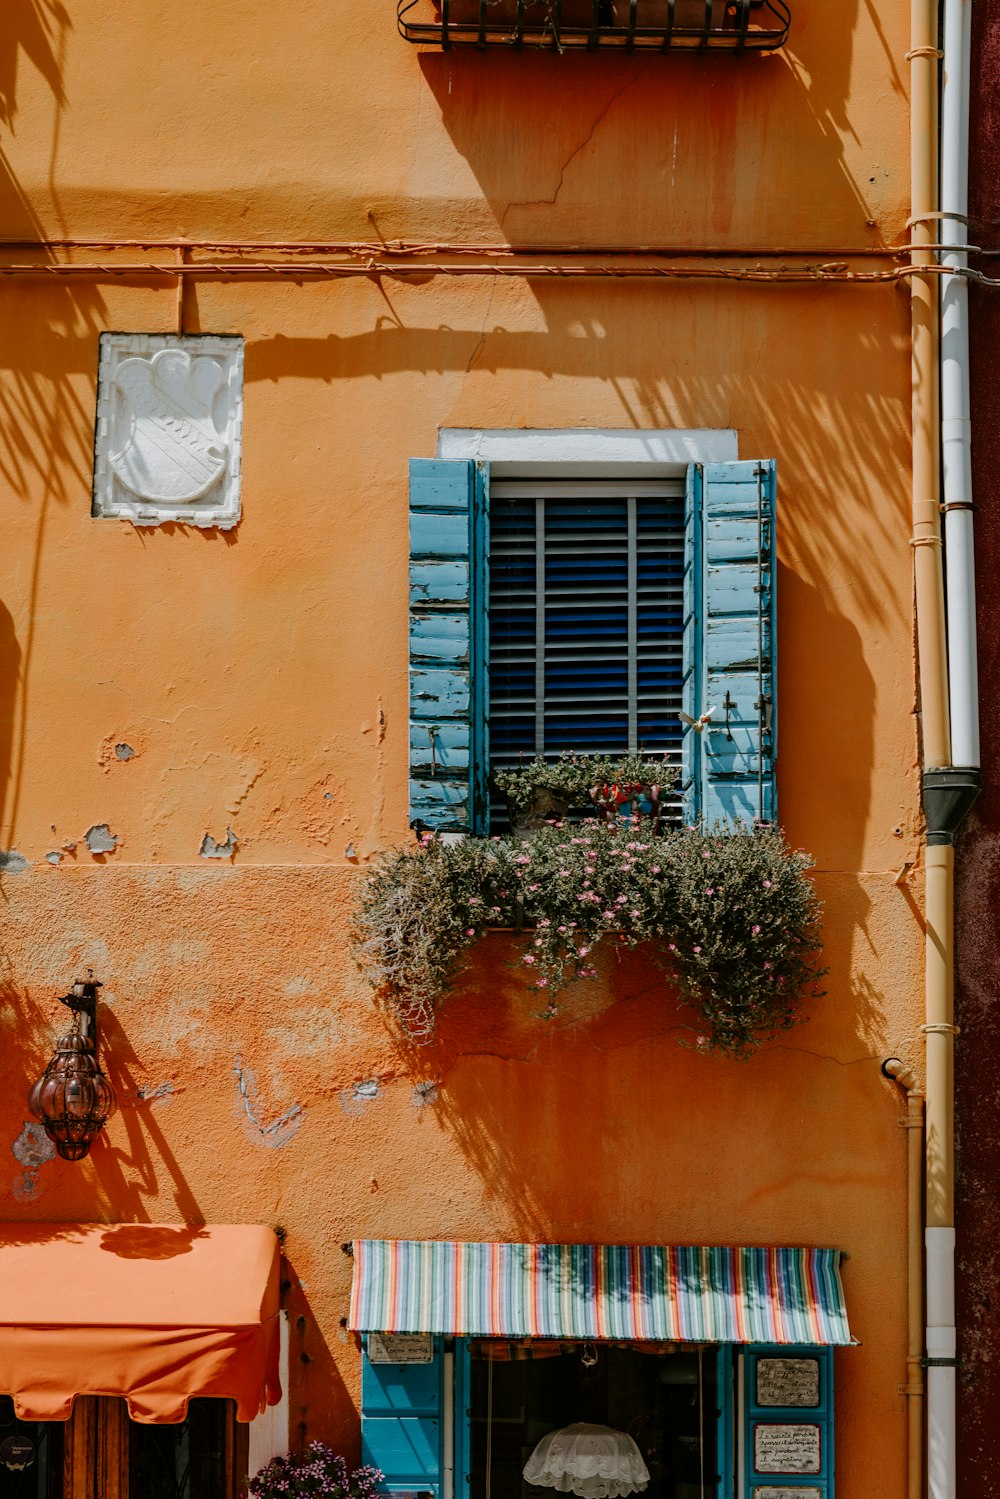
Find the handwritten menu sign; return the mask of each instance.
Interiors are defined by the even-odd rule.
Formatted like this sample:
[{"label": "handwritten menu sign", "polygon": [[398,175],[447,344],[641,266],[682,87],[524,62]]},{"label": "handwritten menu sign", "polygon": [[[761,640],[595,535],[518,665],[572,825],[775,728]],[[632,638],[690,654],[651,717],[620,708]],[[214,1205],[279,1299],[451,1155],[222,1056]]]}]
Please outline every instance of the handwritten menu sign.
[{"label": "handwritten menu sign", "polygon": [[430,1363],[434,1359],[431,1334],[406,1335],[370,1333],[368,1337],[368,1357],[372,1364],[399,1364]]},{"label": "handwritten menu sign", "polygon": [[753,1499],[822,1499],[821,1489],[812,1487],[786,1487],[762,1487],[756,1486],[753,1490]]},{"label": "handwritten menu sign", "polygon": [[820,1426],[811,1424],[774,1424],[754,1423],[754,1468],[757,1473],[819,1473],[821,1469]]},{"label": "handwritten menu sign", "polygon": [[814,1358],[758,1358],[756,1365],[756,1404],[763,1407],[818,1407],[820,1402],[819,1361]]}]

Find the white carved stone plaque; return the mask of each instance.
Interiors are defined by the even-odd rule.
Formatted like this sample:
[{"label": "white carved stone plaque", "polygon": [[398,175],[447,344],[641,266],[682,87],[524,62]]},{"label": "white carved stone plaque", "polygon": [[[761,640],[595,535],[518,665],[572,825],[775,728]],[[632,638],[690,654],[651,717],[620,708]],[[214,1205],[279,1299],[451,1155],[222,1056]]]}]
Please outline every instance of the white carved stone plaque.
[{"label": "white carved stone plaque", "polygon": [[140,526],[169,522],[230,529],[240,517],[243,341],[239,336],[194,336],[108,333],[101,336],[92,513],[97,517],[125,518]]},{"label": "white carved stone plaque", "polygon": [[821,1467],[820,1426],[811,1424],[776,1424],[755,1423],[754,1428],[754,1470],[759,1473],[783,1474],[820,1473]]},{"label": "white carved stone plaque", "polygon": [[820,1385],[819,1360],[814,1358],[791,1357],[787,1358],[758,1358],[756,1364],[756,1404],[765,1407],[817,1407],[820,1402]]}]

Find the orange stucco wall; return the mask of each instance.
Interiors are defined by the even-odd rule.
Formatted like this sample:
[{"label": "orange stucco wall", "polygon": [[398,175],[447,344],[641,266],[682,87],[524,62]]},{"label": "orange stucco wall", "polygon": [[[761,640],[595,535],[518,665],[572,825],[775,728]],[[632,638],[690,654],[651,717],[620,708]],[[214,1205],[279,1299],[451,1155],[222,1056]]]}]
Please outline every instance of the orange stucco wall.
[{"label": "orange stucco wall", "polygon": [[[357,1351],[342,1328],[351,1268],[339,1245],[354,1236],[840,1244],[857,1349],[837,1356],[839,1499],[903,1493],[905,1308],[904,1139],[880,1059],[914,1051],[921,985],[920,873],[897,885],[894,873],[915,856],[918,811],[908,532],[908,302],[905,289],[432,278],[192,284],[184,297],[185,328],[246,338],[242,523],[228,535],[91,520],[90,485],[99,333],[177,330],[177,289],[168,282],[0,280],[0,769],[4,776],[2,847],[20,854],[0,877],[3,970],[0,1217],[258,1221],[285,1228],[292,1321],[291,1437],[324,1435],[356,1451]],[[781,818],[792,841],[813,852],[826,911],[828,990],[806,1024],[744,1064],[707,1058],[678,1045],[690,1020],[639,956],[610,962],[545,1026],[508,966],[505,938],[491,937],[428,1049],[407,1050],[376,1011],[346,952],[350,902],[365,861],[406,834],[406,458],[434,455],[438,427],[733,427],[743,455],[779,459]],[[906,7],[797,0],[786,52],[759,60],[423,55],[397,38],[391,0],[111,7],[83,0],[68,11],[15,0],[0,61],[0,104],[6,123],[0,205],[4,238],[343,239],[702,246],[839,248],[897,243],[907,214]],[[123,1108],[83,1165],[18,1160],[27,1088],[48,1055],[64,985],[88,964],[105,983],[105,1057]],[[203,837],[239,839],[233,863],[198,857]],[[112,854],[91,855],[82,835],[104,822],[119,838]],[[67,252],[6,250],[5,262]]]}]

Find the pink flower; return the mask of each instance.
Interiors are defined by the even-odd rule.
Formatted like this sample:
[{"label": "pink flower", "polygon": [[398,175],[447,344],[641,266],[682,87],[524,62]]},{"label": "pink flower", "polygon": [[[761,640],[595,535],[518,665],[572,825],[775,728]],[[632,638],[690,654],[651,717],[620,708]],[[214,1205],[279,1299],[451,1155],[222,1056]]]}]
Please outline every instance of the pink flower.
[{"label": "pink flower", "polygon": [[515,857],[513,861],[515,864],[524,865],[530,863],[530,855],[524,854]]},{"label": "pink flower", "polygon": [[529,892],[533,892],[538,890],[539,886],[536,882],[536,884],[530,884],[528,887]]},{"label": "pink flower", "polygon": [[536,962],[534,955],[529,954],[524,956],[523,960],[525,964],[532,965]]},{"label": "pink flower", "polygon": [[535,987],[542,988],[548,987],[548,980],[544,978],[540,978],[536,980]]},{"label": "pink flower", "polygon": [[711,856],[707,850],[703,850],[701,855],[703,859],[707,860]]},{"label": "pink flower", "polygon": [[752,934],[756,936],[760,934],[761,930],[761,926],[756,924],[752,926]]},{"label": "pink flower", "polygon": [[558,927],[558,931],[560,934],[564,934],[567,932],[567,928],[564,924]]},{"label": "pink flower", "polygon": [[537,938],[533,940],[536,947],[539,947],[543,945],[543,938]]},{"label": "pink flower", "polygon": [[614,910],[608,910],[603,913],[605,920],[613,920],[616,914]]},{"label": "pink flower", "polygon": [[710,896],[714,896],[715,892],[714,887],[708,887],[705,891],[706,895]]},{"label": "pink flower", "polygon": [[476,896],[470,896],[469,899],[469,904],[481,904],[482,902],[480,897]]},{"label": "pink flower", "polygon": [[621,905],[627,903],[627,897],[624,895],[620,895],[616,900],[615,905]]},{"label": "pink flower", "polygon": [[467,928],[466,931],[466,935],[471,937],[475,935],[475,928]]},{"label": "pink flower", "polygon": [[564,869],[557,872],[562,877],[568,877],[571,871]]},{"label": "pink flower", "polygon": [[702,950],[700,946],[694,946],[692,950],[694,954],[700,954]]},{"label": "pink flower", "polygon": [[765,879],[763,882],[763,887],[766,889],[770,889],[772,886],[772,881]]},{"label": "pink flower", "polygon": [[590,951],[590,946],[584,946],[577,949],[577,954],[580,958],[588,955]]},{"label": "pink flower", "polygon": [[630,914],[633,919],[638,919],[642,913],[639,910],[632,910]]},{"label": "pink flower", "polygon": [[538,927],[549,927],[551,923],[548,919],[541,919],[538,923]]},{"label": "pink flower", "polygon": [[658,865],[653,865],[651,868],[651,872],[654,874],[659,874],[661,871],[661,867]]}]

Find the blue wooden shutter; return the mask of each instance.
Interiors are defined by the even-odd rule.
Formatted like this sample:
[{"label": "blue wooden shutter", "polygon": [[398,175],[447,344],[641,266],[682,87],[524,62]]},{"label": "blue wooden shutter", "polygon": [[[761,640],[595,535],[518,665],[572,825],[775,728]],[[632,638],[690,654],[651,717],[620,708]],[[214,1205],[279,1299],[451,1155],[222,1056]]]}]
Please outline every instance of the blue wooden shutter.
[{"label": "blue wooden shutter", "polygon": [[[744,1383],[743,1488],[737,1499],[757,1499],[786,1494],[792,1499],[834,1499],[834,1470],[833,1350],[829,1347],[749,1345],[741,1354]],[[797,1404],[776,1404],[776,1381],[768,1379],[768,1363],[773,1370],[775,1362],[786,1369],[786,1392],[798,1384]],[[818,1463],[801,1459],[798,1472],[788,1468],[788,1449],[797,1447],[801,1455],[818,1451]],[[815,1403],[806,1387],[815,1374],[818,1378]],[[783,1449],[786,1456],[774,1456]],[[799,1380],[790,1377],[799,1371]]]},{"label": "blue wooden shutter", "polygon": [[686,816],[710,824],[743,825],[776,820],[776,793],[775,464],[773,459],[692,466],[688,474],[686,512],[684,711],[704,727],[686,729],[683,757]]},{"label": "blue wooden shutter", "polygon": [[487,672],[488,526],[486,465],[472,461],[410,460],[410,820],[440,831],[485,832],[488,811]]},{"label": "blue wooden shutter", "polygon": [[365,1347],[362,1357],[362,1462],[379,1468],[385,1476],[384,1491],[403,1491],[439,1496],[441,1489],[442,1451],[442,1338],[433,1338],[434,1357],[430,1363],[397,1364],[371,1363]]}]

